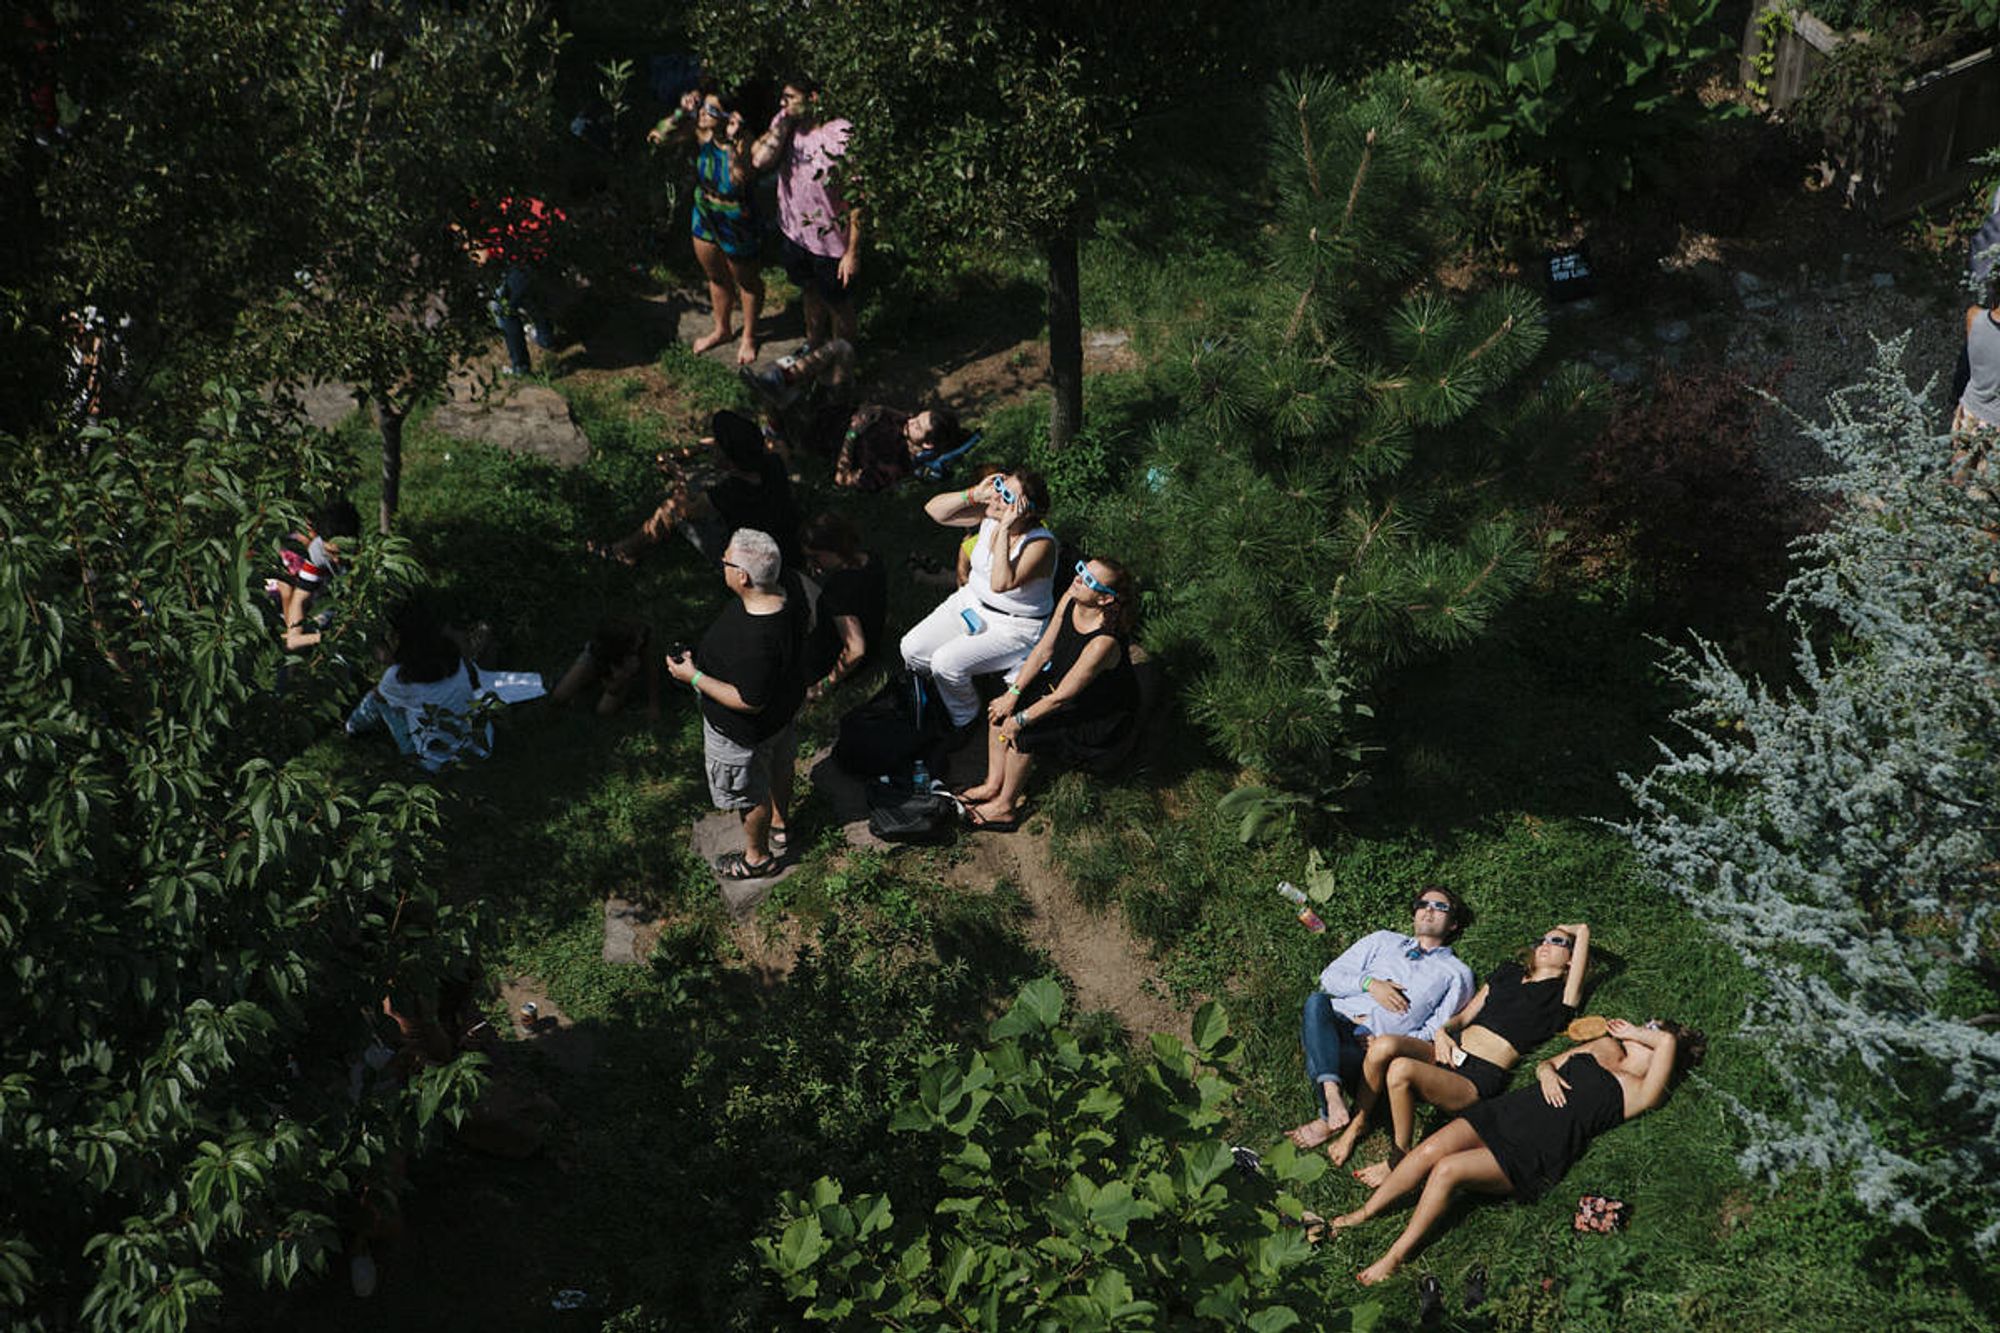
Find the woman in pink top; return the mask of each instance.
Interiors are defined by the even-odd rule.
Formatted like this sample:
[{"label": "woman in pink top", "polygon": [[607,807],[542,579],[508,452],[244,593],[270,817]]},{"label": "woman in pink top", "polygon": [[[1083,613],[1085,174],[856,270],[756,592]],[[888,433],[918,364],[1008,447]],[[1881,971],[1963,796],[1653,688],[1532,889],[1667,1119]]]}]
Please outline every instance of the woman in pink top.
[{"label": "woman in pink top", "polygon": [[789,277],[803,292],[808,343],[816,348],[835,335],[852,343],[857,340],[854,299],[860,252],[860,208],[844,195],[837,177],[852,126],[846,119],[818,119],[818,84],[798,77],[784,85],[780,111],[752,148],[751,163],[757,171],[777,166],[782,261]]}]

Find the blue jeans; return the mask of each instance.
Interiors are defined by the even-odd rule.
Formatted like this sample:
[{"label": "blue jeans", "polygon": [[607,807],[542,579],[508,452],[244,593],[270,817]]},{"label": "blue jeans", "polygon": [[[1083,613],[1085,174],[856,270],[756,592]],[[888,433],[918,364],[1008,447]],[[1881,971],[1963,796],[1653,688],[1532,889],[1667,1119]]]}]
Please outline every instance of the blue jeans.
[{"label": "blue jeans", "polygon": [[1302,1018],[1301,1038],[1312,1099],[1312,1116],[1317,1119],[1325,1114],[1326,1104],[1321,1084],[1332,1081],[1347,1085],[1359,1081],[1365,1050],[1364,1040],[1351,1020],[1333,1009],[1330,996],[1316,988],[1305,1000]]},{"label": "blue jeans", "polygon": [[489,300],[489,309],[503,335],[511,366],[515,371],[524,373],[532,369],[523,319],[535,323],[535,345],[545,349],[554,346],[549,321],[538,297],[532,290],[532,276],[526,268],[509,266],[501,283]]}]

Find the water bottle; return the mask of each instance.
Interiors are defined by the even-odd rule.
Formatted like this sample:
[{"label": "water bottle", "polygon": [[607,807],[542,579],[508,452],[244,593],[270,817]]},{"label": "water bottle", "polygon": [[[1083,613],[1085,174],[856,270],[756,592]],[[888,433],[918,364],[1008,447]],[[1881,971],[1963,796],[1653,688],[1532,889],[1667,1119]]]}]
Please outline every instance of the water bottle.
[{"label": "water bottle", "polygon": [[931,789],[931,780],[926,764],[922,759],[918,759],[915,764],[912,776],[913,789],[925,793]]},{"label": "water bottle", "polygon": [[1288,881],[1281,881],[1277,887],[1278,893],[1299,907],[1298,921],[1314,934],[1323,933],[1326,928],[1324,923],[1317,915],[1310,905],[1306,894]]}]

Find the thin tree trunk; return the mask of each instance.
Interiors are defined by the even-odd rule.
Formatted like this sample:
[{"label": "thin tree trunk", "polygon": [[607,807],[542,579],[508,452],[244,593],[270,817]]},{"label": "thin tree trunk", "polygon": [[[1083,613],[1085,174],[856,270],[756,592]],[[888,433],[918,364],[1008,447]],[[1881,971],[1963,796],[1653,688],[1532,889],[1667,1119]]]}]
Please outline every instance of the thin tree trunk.
[{"label": "thin tree trunk", "polygon": [[1050,442],[1052,449],[1064,449],[1081,427],[1083,415],[1082,333],[1079,296],[1078,241],[1074,230],[1049,239],[1044,245],[1048,268],[1048,312],[1052,400],[1050,426]]},{"label": "thin tree trunk", "polygon": [[373,404],[377,423],[382,439],[382,463],[379,526],[381,533],[388,534],[391,530],[393,518],[399,503],[402,462],[402,433],[406,413],[396,408],[386,398],[374,397]]}]

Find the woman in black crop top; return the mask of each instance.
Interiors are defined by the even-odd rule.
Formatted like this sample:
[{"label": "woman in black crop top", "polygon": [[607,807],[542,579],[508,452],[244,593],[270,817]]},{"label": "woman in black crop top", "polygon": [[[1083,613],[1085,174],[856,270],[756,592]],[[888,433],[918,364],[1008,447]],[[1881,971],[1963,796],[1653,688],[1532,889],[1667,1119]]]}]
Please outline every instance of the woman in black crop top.
[{"label": "woman in black crop top", "polygon": [[[1521,1054],[1545,1041],[1575,1016],[1589,964],[1590,928],[1582,922],[1557,926],[1537,939],[1521,961],[1500,965],[1460,1012],[1447,1021],[1430,1043],[1407,1037],[1378,1036],[1370,1042],[1363,1068],[1363,1082],[1388,1097],[1394,1142],[1387,1160],[1354,1173],[1364,1184],[1378,1185],[1412,1146],[1416,1099],[1454,1112],[1500,1094]],[[1344,1164],[1364,1128],[1360,1111],[1328,1152],[1335,1165]],[[1364,1095],[1363,1101],[1372,1108],[1377,1099]]]}]

